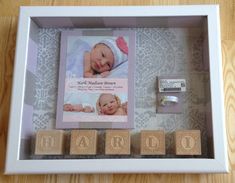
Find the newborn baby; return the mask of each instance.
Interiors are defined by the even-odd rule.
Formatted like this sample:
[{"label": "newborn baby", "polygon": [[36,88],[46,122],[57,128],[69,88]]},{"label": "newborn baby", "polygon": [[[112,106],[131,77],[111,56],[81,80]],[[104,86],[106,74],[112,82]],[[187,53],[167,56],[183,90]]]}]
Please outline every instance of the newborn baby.
[{"label": "newborn baby", "polygon": [[121,104],[121,102],[118,96],[112,94],[106,93],[108,94],[101,94],[97,101],[97,105],[96,103],[98,114],[101,115],[127,115],[127,102],[123,104]]},{"label": "newborn baby", "polygon": [[100,42],[94,46],[90,52],[85,52],[84,57],[84,77],[87,78],[92,78],[97,77],[96,73],[101,75],[101,77],[105,77],[109,75],[110,71],[115,68],[122,63],[126,61],[127,61],[128,50],[128,46],[126,42],[123,37],[119,37],[116,39],[111,39],[113,38],[106,39]]},{"label": "newborn baby", "polygon": [[63,109],[64,111],[73,112],[83,112],[90,113],[94,112],[94,107],[90,106],[87,106],[89,105],[83,107],[83,105],[81,104],[64,104]]}]

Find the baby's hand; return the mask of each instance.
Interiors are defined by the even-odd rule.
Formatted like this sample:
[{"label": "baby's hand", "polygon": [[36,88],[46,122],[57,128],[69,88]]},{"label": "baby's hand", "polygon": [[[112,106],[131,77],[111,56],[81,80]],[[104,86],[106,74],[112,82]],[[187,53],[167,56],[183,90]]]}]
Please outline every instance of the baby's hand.
[{"label": "baby's hand", "polygon": [[95,78],[95,74],[94,76],[91,72],[85,72],[84,74],[84,78]]},{"label": "baby's hand", "polygon": [[75,111],[79,112],[83,111],[83,107],[82,104],[77,104],[73,106],[73,111]]},{"label": "baby's hand", "polygon": [[100,74],[102,77],[107,77],[110,73],[110,71],[106,71]]},{"label": "baby's hand", "polygon": [[94,108],[90,106],[86,106],[83,108],[83,112],[87,113],[91,113],[94,112]]}]

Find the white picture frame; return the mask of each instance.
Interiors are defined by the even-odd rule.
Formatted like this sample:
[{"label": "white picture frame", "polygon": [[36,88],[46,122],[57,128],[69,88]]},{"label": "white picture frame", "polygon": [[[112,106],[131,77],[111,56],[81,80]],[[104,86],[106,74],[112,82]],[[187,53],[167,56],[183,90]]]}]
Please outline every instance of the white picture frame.
[{"label": "white picture frame", "polygon": [[[175,173],[184,172],[191,173],[228,172],[227,145],[225,126],[224,109],[222,67],[220,32],[219,5],[186,5],[184,6],[146,6],[142,7],[138,6],[133,7],[131,6],[124,7],[120,6],[114,7],[66,7],[62,6],[58,7],[21,7],[20,10],[15,58],[14,75],[12,94],[10,119],[8,137],[8,141],[5,174],[14,174],[57,173],[150,173]],[[33,160],[20,160],[20,148],[23,118],[22,118],[25,93],[27,58],[29,39],[29,35],[35,28],[35,21],[41,23],[45,22],[45,26],[51,25],[55,25],[59,22],[64,21],[64,26],[70,26],[69,17],[91,17],[96,18],[103,17],[107,17],[107,21],[113,17],[128,19],[126,25],[135,26],[136,17],[147,18],[161,17],[165,18],[164,26],[172,26],[189,25],[195,23],[198,16],[207,18],[208,41],[208,45],[210,73],[211,102],[212,108],[212,129],[214,158],[207,159],[195,158],[163,158],[119,159],[64,159],[42,160],[37,159]],[[113,26],[119,26],[120,21],[113,22]],[[175,21],[180,17],[186,17],[181,21]],[[194,21],[188,21],[187,17],[191,17]],[[121,23],[124,27],[125,22]],[[153,22],[158,24],[159,22]]]}]

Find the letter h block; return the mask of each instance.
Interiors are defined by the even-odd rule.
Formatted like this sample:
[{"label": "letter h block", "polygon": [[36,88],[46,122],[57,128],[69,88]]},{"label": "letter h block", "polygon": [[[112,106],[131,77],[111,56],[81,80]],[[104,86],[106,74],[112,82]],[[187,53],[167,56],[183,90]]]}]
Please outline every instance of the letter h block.
[{"label": "letter h block", "polygon": [[97,151],[97,131],[95,130],[73,130],[71,131],[70,148],[70,154],[73,155],[96,155]]},{"label": "letter h block", "polygon": [[108,130],[106,131],[105,146],[105,154],[108,155],[129,155],[130,153],[130,132],[127,130]]},{"label": "letter h block", "polygon": [[63,130],[38,130],[36,134],[35,153],[37,155],[62,155],[64,152],[64,145],[65,135]]},{"label": "letter h block", "polygon": [[175,147],[176,155],[201,155],[201,143],[200,130],[180,130],[175,132]]}]

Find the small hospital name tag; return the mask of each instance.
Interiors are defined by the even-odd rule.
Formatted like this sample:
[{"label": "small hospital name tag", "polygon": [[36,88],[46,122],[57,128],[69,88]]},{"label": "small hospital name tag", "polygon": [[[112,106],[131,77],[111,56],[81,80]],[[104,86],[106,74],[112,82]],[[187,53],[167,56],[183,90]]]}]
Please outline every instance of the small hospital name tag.
[{"label": "small hospital name tag", "polygon": [[159,88],[159,92],[186,92],[186,80],[184,79],[159,79],[158,82],[159,82],[158,84]]}]

